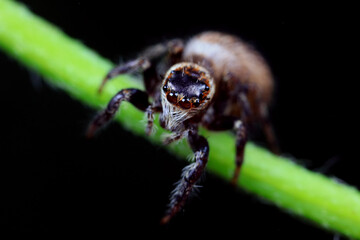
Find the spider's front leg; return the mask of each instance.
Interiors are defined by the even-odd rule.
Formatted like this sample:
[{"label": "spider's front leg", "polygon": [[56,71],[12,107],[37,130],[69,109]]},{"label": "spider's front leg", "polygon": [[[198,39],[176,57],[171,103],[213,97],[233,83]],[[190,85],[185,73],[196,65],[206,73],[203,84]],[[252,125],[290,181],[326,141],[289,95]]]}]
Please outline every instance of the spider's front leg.
[{"label": "spider's front leg", "polygon": [[121,74],[130,73],[132,73],[138,71],[143,71],[147,69],[151,66],[150,61],[146,58],[142,57],[134,60],[129,61],[124,64],[119,65],[114,68],[110,71],[108,73],[103,80],[99,88],[98,92],[100,93],[102,90],[106,82],[111,79]]},{"label": "spider's front leg", "polygon": [[188,131],[188,141],[194,153],[195,162],[191,164],[183,169],[182,177],[178,183],[177,187],[173,191],[170,202],[168,211],[161,221],[162,225],[168,223],[173,216],[181,210],[192,190],[195,184],[201,176],[206,165],[208,160],[209,150],[209,146],[207,140],[202,136],[198,135],[197,128],[193,128]]},{"label": "spider's front leg", "polygon": [[142,90],[129,88],[130,89],[124,89],[118,92],[111,100],[108,104],[105,110],[104,110],[97,115],[90,125],[87,131],[87,136],[92,137],[96,130],[103,126],[111,120],[115,115],[120,106],[123,101],[127,101],[133,104],[134,106],[143,111],[146,111],[150,104],[148,101],[148,94]]},{"label": "spider's front leg", "polygon": [[161,57],[168,56],[170,64],[173,64],[179,61],[183,50],[183,44],[182,40],[178,39],[174,39],[169,41],[152,46],[148,48],[141,54],[139,58],[126,62],[117,66],[108,72],[101,84],[98,91],[101,92],[107,81],[119,75],[124,74],[130,74],[136,72],[143,72],[145,75],[145,84],[146,86],[146,81],[153,80],[154,76],[151,75],[157,74],[156,69],[154,65]]},{"label": "spider's front leg", "polygon": [[[146,92],[136,89],[123,89],[116,94],[109,103],[106,109],[99,114],[97,116],[90,125],[87,132],[87,136],[91,137],[97,129],[103,126],[113,118],[119,108],[122,101],[127,101],[131,103],[139,109],[146,112],[148,121],[146,131],[147,135],[151,134],[153,128],[154,114],[162,111],[158,86],[159,77],[157,72],[156,63],[163,57],[168,55],[170,62],[177,62],[183,50],[183,45],[182,41],[178,39],[174,39],[167,42],[155,45],[150,47],[143,52],[139,58],[121,64],[109,71],[103,80],[99,88],[99,94],[107,82],[107,81],[119,75],[137,72],[142,72],[144,77]],[[150,105],[148,101],[150,95],[154,100],[153,104]]]}]

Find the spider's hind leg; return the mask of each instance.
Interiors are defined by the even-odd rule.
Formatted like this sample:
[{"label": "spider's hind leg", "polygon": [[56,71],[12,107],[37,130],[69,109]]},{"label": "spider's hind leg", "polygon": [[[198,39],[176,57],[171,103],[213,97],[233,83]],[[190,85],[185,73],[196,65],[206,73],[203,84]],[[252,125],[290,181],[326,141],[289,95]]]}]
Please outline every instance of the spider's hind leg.
[{"label": "spider's hind leg", "polygon": [[248,126],[252,124],[250,121],[256,121],[260,124],[268,145],[269,149],[275,154],[280,154],[280,149],[276,137],[272,124],[269,117],[268,104],[259,96],[259,92],[256,86],[249,84],[242,87],[245,91],[241,90],[238,96],[238,101],[243,107],[242,117],[241,120],[244,120],[246,125]]},{"label": "spider's hind leg", "polygon": [[273,153],[279,155],[281,152],[276,136],[274,130],[273,126],[269,118],[268,112],[268,108],[264,103],[260,103],[259,106],[260,117],[262,124],[263,131],[264,133],[270,149]]}]

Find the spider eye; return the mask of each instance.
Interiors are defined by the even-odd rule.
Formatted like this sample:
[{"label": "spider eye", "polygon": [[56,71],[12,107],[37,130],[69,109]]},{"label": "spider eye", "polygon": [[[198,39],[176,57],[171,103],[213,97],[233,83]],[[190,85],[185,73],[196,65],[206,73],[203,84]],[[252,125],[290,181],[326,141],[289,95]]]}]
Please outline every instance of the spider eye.
[{"label": "spider eye", "polygon": [[195,107],[198,107],[200,104],[200,100],[198,99],[196,99],[193,103]]},{"label": "spider eye", "polygon": [[163,91],[166,92],[168,88],[167,85],[164,85],[163,87]]},{"label": "spider eye", "polygon": [[185,109],[187,109],[191,108],[191,104],[189,100],[190,99],[187,99],[183,98],[179,103],[180,107],[181,107]]},{"label": "spider eye", "polygon": [[209,91],[210,89],[208,85],[205,85],[205,91]]},{"label": "spider eye", "polygon": [[199,99],[202,99],[203,97],[203,93],[200,93],[199,95]]},{"label": "spider eye", "polygon": [[175,104],[177,103],[177,98],[173,92],[171,92],[167,95],[167,99],[170,103]]}]

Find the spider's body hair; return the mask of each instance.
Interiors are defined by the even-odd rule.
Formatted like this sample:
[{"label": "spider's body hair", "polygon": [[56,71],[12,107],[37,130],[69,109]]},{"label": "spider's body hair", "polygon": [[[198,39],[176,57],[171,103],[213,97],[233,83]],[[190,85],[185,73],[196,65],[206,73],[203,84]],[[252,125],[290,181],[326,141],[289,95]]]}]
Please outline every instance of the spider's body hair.
[{"label": "spider's body hair", "polygon": [[[273,91],[273,83],[272,74],[269,67],[262,56],[250,45],[239,38],[231,35],[218,32],[208,31],[210,32],[204,32],[195,36],[189,40],[184,49],[183,58],[186,61],[197,63],[204,65],[211,71],[217,85],[221,81],[226,80],[226,74],[231,73],[244,84],[254,84],[265,102],[270,102]],[[232,82],[229,87],[232,87]]]},{"label": "spider's body hair", "polygon": [[[186,120],[194,116],[197,112],[197,111],[193,109],[185,110],[173,105],[166,100],[162,100],[162,107],[163,111],[161,115],[162,120],[165,125],[165,128],[173,132],[181,131],[183,127],[182,123]],[[163,96],[162,99],[165,99],[165,96]],[[166,95],[163,92],[162,95]]]},{"label": "spider's body hair", "polygon": [[[195,193],[197,192],[192,191],[201,186],[191,183],[190,184],[189,178],[190,179],[193,172],[198,168],[201,163],[200,162],[196,161],[192,163],[183,168],[181,176],[181,178],[178,182],[174,183],[176,184],[176,188],[171,192],[170,202],[168,205],[170,211],[176,207],[180,207],[181,208],[190,194]],[[196,152],[194,156],[194,160],[198,158],[199,159],[203,153],[200,152]]]},{"label": "spider's body hair", "polygon": [[163,86],[168,83],[169,79],[174,71],[183,71],[183,75],[185,75],[184,71],[188,71],[188,69],[195,70],[196,73],[201,71],[204,77],[200,81],[200,79],[195,82],[186,82],[186,86],[180,86],[184,88],[179,88],[179,90],[185,92],[179,92],[178,101],[181,97],[185,98],[188,93],[189,89],[196,86],[191,86],[191,84],[197,84],[202,81],[204,81],[210,86],[205,99],[199,99],[199,103],[200,103],[198,107],[191,107],[187,109],[182,108],[179,104],[179,100],[176,104],[168,102],[167,96],[169,93],[161,90],[161,97],[162,111],[161,118],[165,128],[170,131],[175,132],[183,131],[184,129],[183,123],[187,120],[191,118],[204,111],[209,105],[214,95],[215,91],[215,84],[213,79],[208,71],[204,68],[196,64],[183,62],[175,65],[170,68],[167,73],[163,81]]}]

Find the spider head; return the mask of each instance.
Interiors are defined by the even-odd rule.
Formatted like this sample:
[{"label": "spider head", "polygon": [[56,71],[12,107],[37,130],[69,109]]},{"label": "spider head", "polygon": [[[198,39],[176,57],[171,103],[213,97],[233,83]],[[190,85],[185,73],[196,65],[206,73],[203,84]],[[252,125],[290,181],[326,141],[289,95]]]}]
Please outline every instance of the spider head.
[{"label": "spider head", "polygon": [[207,106],[211,100],[214,94],[214,82],[208,71],[204,68],[196,64],[192,63],[180,63],[172,66],[167,72],[163,81],[162,88],[162,101],[166,101],[175,106],[184,110],[193,110],[198,109],[200,110]]},{"label": "spider head", "polygon": [[164,78],[162,84],[162,95],[163,117],[169,121],[168,125],[171,125],[170,121],[172,121],[176,124],[185,120],[193,116],[207,108],[213,97],[215,92],[215,83],[208,70],[194,63],[183,62],[174,65],[169,69]]}]

